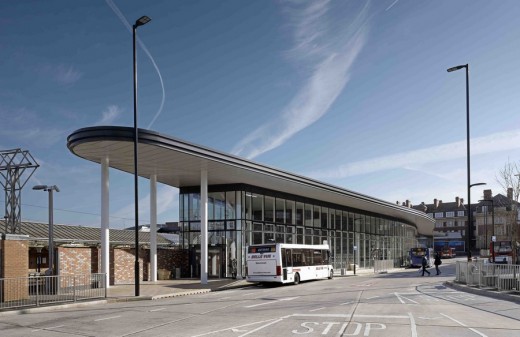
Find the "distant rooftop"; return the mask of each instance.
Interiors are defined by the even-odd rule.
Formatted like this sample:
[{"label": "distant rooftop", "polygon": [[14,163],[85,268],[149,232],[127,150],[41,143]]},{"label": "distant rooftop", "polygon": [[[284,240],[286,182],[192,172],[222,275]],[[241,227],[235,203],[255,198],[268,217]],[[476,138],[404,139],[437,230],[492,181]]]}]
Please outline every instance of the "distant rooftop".
[{"label": "distant rooftop", "polygon": [[[53,229],[54,241],[58,244],[69,244],[73,243],[91,245],[96,245],[101,243],[101,228],[59,224],[54,224]],[[27,235],[31,241],[48,241],[48,234],[49,230],[48,223],[30,222],[22,222],[20,235]],[[111,245],[134,245],[135,241],[135,233],[133,230],[109,229],[110,241]],[[157,236],[157,246],[169,246],[179,244],[179,239],[171,237],[169,240],[159,233]],[[150,232],[139,232],[139,243],[145,245],[150,245]],[[0,234],[10,234],[5,232],[5,220],[0,220]]]}]

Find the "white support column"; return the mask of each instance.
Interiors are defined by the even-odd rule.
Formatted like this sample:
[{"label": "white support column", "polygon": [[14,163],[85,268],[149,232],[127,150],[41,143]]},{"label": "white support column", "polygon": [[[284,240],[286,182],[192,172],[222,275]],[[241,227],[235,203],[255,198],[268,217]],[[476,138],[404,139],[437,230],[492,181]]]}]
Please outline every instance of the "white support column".
[{"label": "white support column", "polygon": [[200,210],[201,228],[201,255],[200,259],[201,263],[201,284],[208,284],[208,189],[207,170],[203,169],[201,172],[201,206]]},{"label": "white support column", "polygon": [[110,263],[109,265],[110,258],[109,254],[110,250],[109,225],[109,160],[108,155],[102,159],[101,164],[101,273],[106,273],[106,287],[109,288],[110,272]]},{"label": "white support column", "polygon": [[156,173],[150,177],[150,258],[151,272],[151,276],[150,280],[153,282],[157,282],[157,178]]}]

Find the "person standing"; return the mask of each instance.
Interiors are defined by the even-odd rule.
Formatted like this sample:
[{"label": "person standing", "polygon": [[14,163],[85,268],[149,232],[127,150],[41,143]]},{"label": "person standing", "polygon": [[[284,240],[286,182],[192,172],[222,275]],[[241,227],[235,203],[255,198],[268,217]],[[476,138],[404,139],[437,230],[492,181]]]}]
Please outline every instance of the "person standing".
[{"label": "person standing", "polygon": [[426,256],[423,256],[422,261],[422,275],[423,277],[425,272],[429,274],[427,275],[430,276],[430,273],[426,268],[428,264],[428,260],[427,260]]},{"label": "person standing", "polygon": [[443,264],[442,263],[440,256],[440,255],[441,254],[437,253],[436,252],[434,260],[434,264],[436,269],[437,275],[441,274],[441,271],[439,269],[439,265]]}]

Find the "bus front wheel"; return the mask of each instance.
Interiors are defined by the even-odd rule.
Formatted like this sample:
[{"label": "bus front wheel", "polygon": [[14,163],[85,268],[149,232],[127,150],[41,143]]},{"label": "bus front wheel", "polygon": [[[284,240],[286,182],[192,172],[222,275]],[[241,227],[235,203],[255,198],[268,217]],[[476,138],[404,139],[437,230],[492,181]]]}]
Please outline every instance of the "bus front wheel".
[{"label": "bus front wheel", "polygon": [[333,270],[331,270],[330,273],[329,277],[327,278],[332,279],[333,279],[334,274],[333,276]]},{"label": "bus front wheel", "polygon": [[298,285],[300,282],[300,277],[299,273],[296,273],[294,276],[294,285]]}]

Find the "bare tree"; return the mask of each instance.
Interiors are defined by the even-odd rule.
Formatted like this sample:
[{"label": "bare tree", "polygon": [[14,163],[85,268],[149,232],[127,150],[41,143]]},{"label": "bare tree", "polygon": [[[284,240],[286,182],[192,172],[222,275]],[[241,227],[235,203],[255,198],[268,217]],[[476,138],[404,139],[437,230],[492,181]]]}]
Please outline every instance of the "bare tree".
[{"label": "bare tree", "polygon": [[520,249],[520,227],[518,212],[518,205],[520,190],[520,162],[512,162],[508,160],[508,161],[501,170],[500,168],[498,175],[496,176],[496,180],[501,186],[510,200],[511,203],[510,208],[510,212],[508,212],[507,227],[509,227],[506,231],[510,233],[511,237],[513,252],[513,260],[516,264],[519,249]]}]

